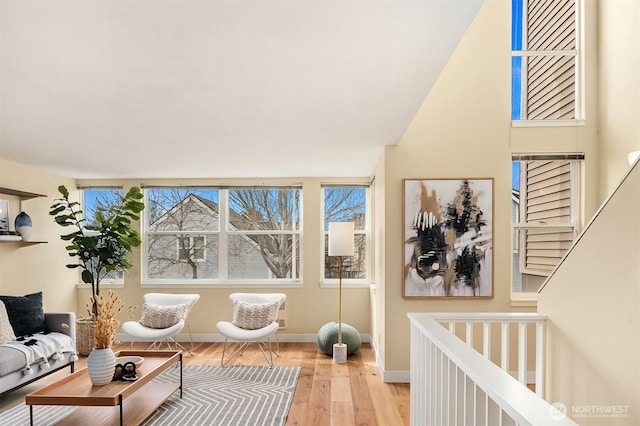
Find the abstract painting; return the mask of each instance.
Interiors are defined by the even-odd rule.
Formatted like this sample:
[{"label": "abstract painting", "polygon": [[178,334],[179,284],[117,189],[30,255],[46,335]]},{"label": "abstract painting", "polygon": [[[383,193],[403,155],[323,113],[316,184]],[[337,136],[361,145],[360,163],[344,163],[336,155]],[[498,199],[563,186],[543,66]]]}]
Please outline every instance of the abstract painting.
[{"label": "abstract painting", "polygon": [[492,238],[493,216],[493,179],[489,178],[461,179],[403,179],[403,243],[404,249],[403,298],[453,298],[457,297],[480,298],[493,298],[493,243]]}]

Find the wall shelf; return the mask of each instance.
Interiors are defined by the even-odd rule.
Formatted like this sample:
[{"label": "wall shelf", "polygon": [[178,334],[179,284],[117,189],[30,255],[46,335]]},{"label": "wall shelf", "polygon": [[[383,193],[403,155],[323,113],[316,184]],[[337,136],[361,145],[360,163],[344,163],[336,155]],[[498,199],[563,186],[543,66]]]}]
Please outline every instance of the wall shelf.
[{"label": "wall shelf", "polygon": [[[46,197],[46,195],[25,191],[18,190],[9,188],[0,187],[0,194],[4,194],[20,198],[21,202],[25,200],[41,197]],[[0,240],[0,244],[5,243],[16,243],[22,246],[29,246],[39,244],[44,244],[48,241],[33,241],[11,240]]]},{"label": "wall shelf", "polygon": [[22,199],[23,200],[35,198],[40,197],[46,197],[46,195],[35,193],[23,191],[7,188],[0,187],[0,194],[4,194],[18,197]]}]

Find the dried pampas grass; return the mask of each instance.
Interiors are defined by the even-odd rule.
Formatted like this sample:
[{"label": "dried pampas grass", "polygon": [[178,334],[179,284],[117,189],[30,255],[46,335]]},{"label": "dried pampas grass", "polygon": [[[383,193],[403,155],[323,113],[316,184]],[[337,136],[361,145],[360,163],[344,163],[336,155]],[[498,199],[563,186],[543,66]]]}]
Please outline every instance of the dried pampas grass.
[{"label": "dried pampas grass", "polygon": [[[91,318],[95,323],[94,335],[97,349],[110,348],[114,341],[116,332],[120,326],[120,322],[115,316],[125,308],[120,299],[113,290],[109,290],[107,297],[100,295],[95,297],[91,296],[87,308],[87,312]],[[97,311],[97,316],[92,309],[95,301]]]}]

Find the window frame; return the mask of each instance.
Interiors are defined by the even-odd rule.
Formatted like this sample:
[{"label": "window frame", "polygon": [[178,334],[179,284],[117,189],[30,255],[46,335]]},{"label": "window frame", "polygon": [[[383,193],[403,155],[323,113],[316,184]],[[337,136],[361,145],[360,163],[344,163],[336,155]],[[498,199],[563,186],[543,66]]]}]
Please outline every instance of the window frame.
[{"label": "window frame", "polygon": [[[218,190],[218,221],[219,225],[217,230],[179,231],[149,231],[149,220],[146,214],[141,217],[141,234],[145,246],[141,252],[141,266],[142,272],[141,287],[146,288],[162,287],[183,288],[199,288],[203,287],[222,288],[256,288],[275,287],[292,288],[301,287],[303,279],[302,271],[303,257],[302,242],[303,216],[302,212],[303,200],[302,185],[291,184],[289,185],[269,184],[245,186],[241,185],[203,185],[186,187],[177,185],[143,186],[145,204],[149,204],[149,189],[213,189]],[[297,278],[283,279],[229,278],[229,240],[231,236],[247,234],[284,234],[297,236],[297,252],[293,251],[292,266],[295,270],[296,253],[298,257],[297,261],[300,265]],[[148,249],[149,235],[177,235],[193,237],[202,237],[206,240],[204,249],[206,258],[206,243],[210,236],[217,236],[217,276],[213,278],[199,278],[195,279],[175,278],[149,278],[149,256]],[[232,229],[229,216],[229,192],[235,189],[293,189],[299,191],[298,204],[297,208],[300,218],[298,227],[292,230],[240,231]]]},{"label": "window frame", "polygon": [[325,255],[328,249],[328,231],[325,227],[325,202],[325,188],[332,187],[340,187],[349,188],[362,187],[365,191],[365,200],[364,211],[365,215],[364,226],[363,230],[354,229],[354,235],[363,235],[365,243],[365,278],[342,278],[342,286],[348,288],[359,288],[368,287],[372,282],[372,273],[371,223],[371,183],[327,183],[321,185],[320,198],[320,229],[321,233],[320,252],[320,288],[337,288],[339,285],[339,278],[325,278]]},{"label": "window frame", "polygon": [[[584,66],[582,60],[583,29],[582,18],[583,0],[572,0],[575,8],[575,49],[556,49],[540,50],[528,49],[527,42],[527,8],[529,0],[512,0],[511,26],[511,35],[512,39],[511,46],[511,83],[512,91],[511,95],[512,105],[511,119],[513,127],[548,127],[585,125],[583,74]],[[527,77],[524,70],[526,58],[534,56],[539,57],[547,57],[560,56],[573,58],[574,82],[574,97],[573,101],[574,109],[574,117],[570,119],[539,118],[535,119],[514,117],[514,98],[519,99],[519,117],[523,116],[522,110],[526,109]],[[516,96],[515,69],[515,58],[521,58],[519,66],[521,70],[519,74],[519,92]],[[516,2],[521,5],[520,27],[514,20],[514,9]]]},{"label": "window frame", "polygon": [[[202,262],[206,260],[206,236],[198,234],[199,235],[183,235],[179,237],[176,241],[177,245],[177,255],[176,260],[181,261],[186,261],[188,257],[181,258],[181,253],[186,251],[185,247],[180,247],[180,242],[185,239],[189,239],[189,253],[193,253],[195,254],[198,249],[202,251],[202,257],[194,257],[195,262]],[[202,239],[203,243],[200,249],[196,248],[196,239]]]},{"label": "window frame", "polygon": [[[122,191],[122,196],[124,196],[125,192],[124,186],[120,185],[108,185],[104,186],[98,185],[85,185],[81,186],[77,186],[79,193],[79,201],[82,209],[83,219],[87,220],[87,211],[86,190],[107,190]],[[116,271],[118,274],[118,278],[111,278],[107,276],[100,280],[100,286],[103,288],[124,288],[125,281],[123,276],[125,275],[123,271]],[[80,272],[78,275],[79,279],[78,288],[85,288],[89,285],[81,281]]]},{"label": "window frame", "polygon": [[[522,191],[526,175],[525,167],[520,167],[520,190],[518,210],[515,216],[520,222],[511,222],[511,231],[512,255],[518,254],[519,270],[521,276],[525,274],[546,277],[550,276],[555,268],[550,271],[544,271],[530,268],[526,266],[527,252],[526,244],[527,240],[525,234],[528,230],[554,230],[571,232],[573,245],[577,239],[581,228],[582,190],[582,163],[584,159],[584,154],[559,154],[557,155],[512,155],[512,162],[541,161],[570,161],[570,222],[565,224],[543,224],[527,222],[522,222],[522,218],[526,218],[526,204],[522,201],[524,197]],[[515,271],[511,271],[510,290],[512,302],[520,303],[537,300],[537,292],[514,291],[514,279]],[[562,262],[562,257],[556,266]],[[544,285],[544,281],[540,286]]]}]

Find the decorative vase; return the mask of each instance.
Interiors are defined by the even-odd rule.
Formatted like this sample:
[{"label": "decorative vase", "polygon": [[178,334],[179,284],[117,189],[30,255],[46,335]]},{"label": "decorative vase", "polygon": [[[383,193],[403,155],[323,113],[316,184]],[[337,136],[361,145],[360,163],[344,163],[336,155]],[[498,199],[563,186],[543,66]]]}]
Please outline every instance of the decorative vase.
[{"label": "decorative vase", "polygon": [[88,356],[87,367],[89,376],[93,385],[96,386],[106,385],[112,381],[114,373],[116,361],[115,354],[111,348],[99,349],[94,348]]},{"label": "decorative vase", "polygon": [[32,221],[29,215],[25,212],[21,212],[16,216],[14,224],[15,231],[19,233],[22,237],[22,241],[28,241],[31,239]]}]

